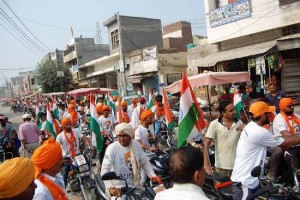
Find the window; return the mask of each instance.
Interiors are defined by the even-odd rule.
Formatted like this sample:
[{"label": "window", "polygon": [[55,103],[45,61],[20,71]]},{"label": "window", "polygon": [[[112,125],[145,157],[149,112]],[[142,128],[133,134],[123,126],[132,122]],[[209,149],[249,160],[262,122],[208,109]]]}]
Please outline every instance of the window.
[{"label": "window", "polygon": [[116,29],[116,30],[111,32],[111,39],[112,49],[116,49],[119,48],[119,36],[118,29]]},{"label": "window", "polygon": [[300,0],[279,0],[279,5],[281,6],[289,4],[300,1]]},{"label": "window", "polygon": [[35,78],[32,78],[31,81],[31,85],[34,85],[35,83]]},{"label": "window", "polygon": [[173,83],[174,82],[182,79],[182,74],[168,74],[167,77],[167,83],[168,85]]}]

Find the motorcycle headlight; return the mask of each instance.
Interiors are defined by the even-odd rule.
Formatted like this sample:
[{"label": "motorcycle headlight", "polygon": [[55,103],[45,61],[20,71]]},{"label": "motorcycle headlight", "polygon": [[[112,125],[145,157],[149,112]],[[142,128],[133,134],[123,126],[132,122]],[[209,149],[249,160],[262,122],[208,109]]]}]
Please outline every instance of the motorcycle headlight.
[{"label": "motorcycle headlight", "polygon": [[79,166],[78,170],[79,168],[79,172],[84,172],[89,170],[89,168],[88,164],[84,164],[84,165]]}]

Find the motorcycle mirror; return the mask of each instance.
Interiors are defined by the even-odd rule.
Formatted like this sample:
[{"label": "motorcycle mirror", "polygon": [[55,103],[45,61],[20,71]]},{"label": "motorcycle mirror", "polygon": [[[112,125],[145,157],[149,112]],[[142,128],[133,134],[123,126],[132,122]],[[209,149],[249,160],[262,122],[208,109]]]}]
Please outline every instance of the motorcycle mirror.
[{"label": "motorcycle mirror", "polygon": [[151,145],[155,144],[155,142],[156,142],[154,138],[149,138],[148,143]]},{"label": "motorcycle mirror", "polygon": [[259,176],[261,173],[261,168],[262,170],[261,166],[257,166],[253,168],[251,172],[251,176],[254,177],[259,177]]},{"label": "motorcycle mirror", "polygon": [[103,181],[107,180],[120,179],[119,175],[118,177],[115,172],[108,172],[104,174],[103,174],[101,178],[102,178]]}]

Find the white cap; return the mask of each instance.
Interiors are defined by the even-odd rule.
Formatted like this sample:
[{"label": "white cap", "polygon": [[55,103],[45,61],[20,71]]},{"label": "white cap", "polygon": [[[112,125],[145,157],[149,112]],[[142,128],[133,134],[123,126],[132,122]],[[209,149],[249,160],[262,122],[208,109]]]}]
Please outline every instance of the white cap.
[{"label": "white cap", "polygon": [[31,118],[31,115],[26,113],[26,114],[23,115],[23,119]]}]

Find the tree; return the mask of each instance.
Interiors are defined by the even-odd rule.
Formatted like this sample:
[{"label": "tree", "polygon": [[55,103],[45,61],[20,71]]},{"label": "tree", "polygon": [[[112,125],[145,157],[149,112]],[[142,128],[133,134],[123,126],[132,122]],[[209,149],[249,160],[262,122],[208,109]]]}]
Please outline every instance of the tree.
[{"label": "tree", "polygon": [[[59,67],[56,61],[55,61],[50,60],[43,63],[39,63],[36,69],[36,76],[38,83],[38,84],[42,86],[42,92],[44,93],[59,92],[61,91],[60,78],[61,78],[61,82],[63,91],[64,92],[68,91],[68,85],[70,84],[71,80],[71,75],[69,69],[65,66],[61,66],[59,70]],[[57,76],[57,71],[63,71],[64,73],[64,77],[58,77]]]}]

